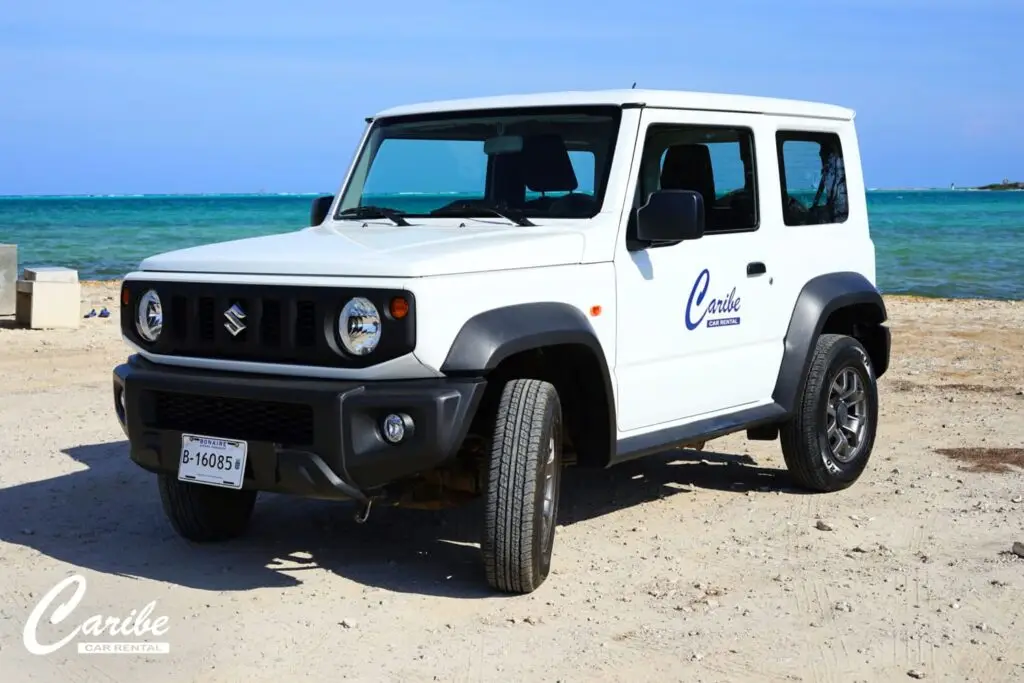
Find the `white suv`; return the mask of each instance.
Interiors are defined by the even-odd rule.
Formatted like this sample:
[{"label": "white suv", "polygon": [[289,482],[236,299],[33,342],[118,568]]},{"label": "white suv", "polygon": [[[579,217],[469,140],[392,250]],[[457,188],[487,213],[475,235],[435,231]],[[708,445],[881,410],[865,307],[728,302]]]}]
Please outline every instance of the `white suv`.
[{"label": "white suv", "polygon": [[157,474],[163,507],[178,534],[196,541],[222,540],[244,532],[259,490],[359,502],[363,522],[371,502],[430,507],[485,496],[481,547],[488,582],[499,591],[530,592],[549,574],[563,466],[603,467],[742,430],[753,440],[779,439],[792,477],[805,488],[830,492],[857,480],[871,454],[878,417],[876,380],[888,367],[890,338],[878,289],[853,112],[830,105],[728,95],[627,90],[470,99],[395,108],[372,117],[338,195],[314,201],[311,226],[293,232],[184,249],[149,258],[123,280],[122,335],[137,352],[114,370],[114,403],[135,463]]}]

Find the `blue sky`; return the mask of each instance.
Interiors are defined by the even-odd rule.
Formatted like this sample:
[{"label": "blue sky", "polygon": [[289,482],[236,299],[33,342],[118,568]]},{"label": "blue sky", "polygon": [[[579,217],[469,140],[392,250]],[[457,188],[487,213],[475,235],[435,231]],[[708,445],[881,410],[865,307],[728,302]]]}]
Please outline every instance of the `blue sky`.
[{"label": "blue sky", "polygon": [[856,108],[867,182],[871,186],[935,186],[980,184],[1008,177],[1024,181],[1024,90],[1017,74],[1024,59],[1019,32],[1024,23],[1024,2],[1017,0],[722,0],[698,3],[580,0],[491,3],[451,0],[441,3],[235,0],[37,0],[6,3],[0,23],[0,194],[315,191],[336,189],[369,113],[404,102],[511,92],[618,87],[648,87],[719,91],[828,101]]}]

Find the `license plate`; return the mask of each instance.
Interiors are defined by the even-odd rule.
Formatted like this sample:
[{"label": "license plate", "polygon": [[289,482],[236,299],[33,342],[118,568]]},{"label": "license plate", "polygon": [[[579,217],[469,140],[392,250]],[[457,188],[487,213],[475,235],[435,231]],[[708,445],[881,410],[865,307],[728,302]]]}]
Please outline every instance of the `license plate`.
[{"label": "license plate", "polygon": [[200,435],[183,434],[179,461],[178,476],[179,480],[235,489],[240,489],[242,485],[247,455],[247,442]]}]

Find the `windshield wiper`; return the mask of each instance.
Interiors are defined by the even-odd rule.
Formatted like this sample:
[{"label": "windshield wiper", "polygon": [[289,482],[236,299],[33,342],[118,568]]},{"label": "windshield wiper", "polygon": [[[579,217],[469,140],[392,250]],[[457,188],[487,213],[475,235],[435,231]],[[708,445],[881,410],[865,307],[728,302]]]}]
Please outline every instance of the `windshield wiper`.
[{"label": "windshield wiper", "polygon": [[363,205],[346,209],[337,214],[338,219],[350,218],[354,219],[369,218],[385,218],[393,222],[399,226],[407,226],[411,225],[401,216],[403,212],[389,208],[372,205]]},{"label": "windshield wiper", "polygon": [[510,221],[520,226],[532,226],[536,225],[523,215],[513,209],[503,208],[500,209],[493,206],[473,205],[458,204],[440,208],[431,211],[429,215],[434,216],[457,216],[472,217],[479,216],[481,212],[495,215]]}]

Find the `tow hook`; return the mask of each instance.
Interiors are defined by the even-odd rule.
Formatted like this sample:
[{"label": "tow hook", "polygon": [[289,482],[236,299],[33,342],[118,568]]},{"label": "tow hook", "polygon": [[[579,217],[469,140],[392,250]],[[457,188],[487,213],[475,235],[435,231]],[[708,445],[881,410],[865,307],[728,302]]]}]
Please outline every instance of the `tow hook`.
[{"label": "tow hook", "polygon": [[372,504],[372,498],[366,500],[365,504],[361,505],[354,515],[354,519],[356,523],[361,524],[365,523],[369,516]]}]

